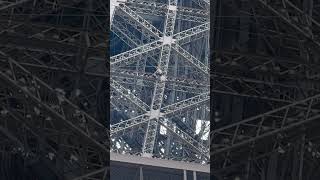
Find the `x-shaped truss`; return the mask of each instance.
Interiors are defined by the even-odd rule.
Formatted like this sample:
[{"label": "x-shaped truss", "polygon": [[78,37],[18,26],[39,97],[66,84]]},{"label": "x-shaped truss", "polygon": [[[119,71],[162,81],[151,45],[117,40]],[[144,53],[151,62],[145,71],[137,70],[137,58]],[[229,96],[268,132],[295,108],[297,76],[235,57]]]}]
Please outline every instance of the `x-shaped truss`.
[{"label": "x-shaped truss", "polygon": [[[111,103],[115,106],[122,104],[122,109],[117,107],[118,110],[122,111],[134,110],[139,113],[128,115],[129,119],[115,123],[111,125],[111,137],[119,137],[123,133],[141,125],[147,125],[145,132],[142,150],[143,155],[148,156],[153,155],[157,136],[159,136],[159,125],[166,128],[181,141],[196,152],[198,159],[209,161],[209,150],[207,142],[200,141],[196,136],[195,130],[187,131],[173,121],[173,117],[181,115],[186,112],[205,107],[209,101],[209,65],[207,61],[208,54],[209,12],[207,9],[199,9],[204,3],[208,5],[208,1],[201,0],[193,3],[198,4],[199,8],[194,8],[184,7],[177,3],[177,0],[169,0],[169,4],[164,4],[151,1],[130,0],[126,1],[120,0],[111,2],[111,30],[124,44],[131,48],[131,49],[115,55],[110,58],[111,74],[111,85],[112,91]],[[190,72],[197,74],[190,78],[171,75],[171,59],[176,59],[177,56],[189,65]],[[192,96],[188,96],[173,103],[164,104],[169,90],[184,92],[194,92]],[[188,48],[188,44],[201,39],[207,40],[203,55],[196,57]],[[163,26],[163,30],[161,30],[144,17],[147,15],[151,15],[164,18]],[[148,101],[140,94],[134,91],[138,88],[131,88],[139,85],[153,90]],[[196,24],[189,28],[181,30],[177,28],[178,21],[186,21]],[[154,64],[154,72],[147,72],[145,67],[141,67],[141,61]],[[144,39],[138,36],[133,32],[132,27],[140,32]],[[137,66],[138,70],[130,70],[125,68],[129,66]],[[199,52],[204,49],[197,48]],[[120,23],[120,18],[124,23]]]}]

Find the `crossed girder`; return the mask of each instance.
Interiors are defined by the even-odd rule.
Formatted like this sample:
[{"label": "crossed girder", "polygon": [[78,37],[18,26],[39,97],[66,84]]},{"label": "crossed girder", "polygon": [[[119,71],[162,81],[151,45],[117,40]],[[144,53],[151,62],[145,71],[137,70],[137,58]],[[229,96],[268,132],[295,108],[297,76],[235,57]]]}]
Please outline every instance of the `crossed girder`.
[{"label": "crossed girder", "polygon": [[[221,179],[232,179],[236,177],[251,179],[276,179],[305,178],[303,174],[314,166],[314,161],[317,161],[316,151],[312,150],[311,146],[315,147],[318,142],[312,140],[318,138],[319,102],[319,16],[318,1],[306,1],[286,0],[282,1],[264,0],[251,0],[232,5],[220,0],[219,11],[214,20],[215,24],[210,24],[215,31],[213,52],[211,58],[215,68],[211,76],[213,85],[210,90],[215,94],[213,102],[215,112],[212,116],[216,121],[210,134],[211,148],[211,166],[215,175]],[[319,173],[312,171],[310,179],[317,179]],[[229,109],[225,105],[233,105]]]},{"label": "crossed girder", "polygon": [[[7,148],[8,153],[14,152],[20,155],[26,163],[35,162],[40,163],[43,167],[61,179],[106,179],[108,156],[110,144],[109,132],[105,125],[106,118],[104,114],[107,104],[103,99],[107,94],[103,87],[108,77],[105,62],[105,55],[108,45],[106,40],[108,23],[105,19],[108,17],[109,8],[101,1],[80,1],[74,2],[49,0],[51,1],[11,1],[8,5],[0,4],[1,19],[0,26],[0,46],[1,106],[1,126],[2,132],[17,146]],[[73,10],[77,7],[77,13]]]},{"label": "crossed girder", "polygon": [[[209,161],[208,140],[202,140],[204,129],[208,128],[208,124],[203,123],[201,133],[195,131],[197,119],[208,121],[209,85],[209,71],[208,54],[209,10],[201,7],[205,1],[196,2],[200,6],[195,6],[194,2],[178,2],[173,0],[165,4],[152,1],[129,0],[123,2],[119,1],[115,3],[111,26],[115,39],[111,41],[111,48],[127,48],[111,56],[110,61],[112,87],[113,91],[111,99],[111,103],[115,110],[110,128],[111,132],[111,138],[115,144],[122,144],[121,147],[113,146],[115,153],[120,150],[124,153],[137,153],[129,150],[138,148],[144,156],[153,156],[175,160],[190,159],[203,163]],[[137,142],[133,137],[141,137],[141,131],[143,139]],[[194,41],[199,47],[192,46]],[[186,27],[179,23],[187,23]],[[164,127],[166,134],[162,133]]]}]

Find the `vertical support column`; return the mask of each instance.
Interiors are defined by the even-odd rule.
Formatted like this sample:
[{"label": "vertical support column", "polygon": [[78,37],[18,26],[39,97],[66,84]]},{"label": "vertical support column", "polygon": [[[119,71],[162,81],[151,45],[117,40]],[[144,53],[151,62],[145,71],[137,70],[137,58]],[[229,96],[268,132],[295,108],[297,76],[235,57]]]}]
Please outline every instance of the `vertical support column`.
[{"label": "vertical support column", "polygon": [[143,169],[141,165],[140,168],[140,180],[143,180]]},{"label": "vertical support column", "polygon": [[187,171],[185,170],[183,170],[183,178],[184,176],[183,180],[187,180]]},{"label": "vertical support column", "polygon": [[193,180],[197,180],[197,176],[196,171],[193,171]]},{"label": "vertical support column", "polygon": [[169,63],[171,52],[171,45],[174,41],[173,36],[175,26],[177,6],[177,0],[169,0],[169,4],[164,27],[164,36],[162,40],[163,42],[163,46],[161,50],[160,57],[156,73],[157,75],[157,79],[154,90],[151,107],[150,114],[150,118],[148,123],[148,127],[146,133],[143,146],[143,156],[150,157],[153,153],[155,141],[157,133],[158,125],[158,121],[161,116],[160,111],[162,105],[164,93],[165,89]]}]

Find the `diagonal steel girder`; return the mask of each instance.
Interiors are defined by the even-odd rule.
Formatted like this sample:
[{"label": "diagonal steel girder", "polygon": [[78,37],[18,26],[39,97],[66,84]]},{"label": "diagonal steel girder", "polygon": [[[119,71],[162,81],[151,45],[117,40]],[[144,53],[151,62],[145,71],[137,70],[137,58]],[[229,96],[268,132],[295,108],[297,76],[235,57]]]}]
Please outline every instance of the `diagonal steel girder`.
[{"label": "diagonal steel girder", "polygon": [[[222,94],[226,94],[230,95],[248,97],[271,101],[281,103],[291,103],[300,100],[305,97],[293,96],[295,97],[285,96],[286,92],[300,92],[302,88],[297,85],[290,85],[283,83],[279,83],[264,81],[259,80],[255,79],[238,76],[233,76],[226,74],[217,73],[212,75],[215,86],[214,86],[209,90],[215,93]],[[304,91],[308,91],[311,96],[320,93],[320,91],[316,89],[310,88],[305,88]],[[243,88],[240,90],[234,87],[239,87],[239,85]]]},{"label": "diagonal steel girder", "polygon": [[112,79],[110,79],[110,86],[127,99],[132,103],[136,105],[137,107],[145,112],[149,110],[150,108],[150,107],[137,97],[130,91],[128,90],[120,84],[114,80]]},{"label": "diagonal steel girder", "polygon": [[[0,72],[0,78],[4,81],[1,81],[9,87],[13,94],[13,97],[21,99],[20,109],[23,103],[24,112],[19,109],[15,110],[9,105],[4,106],[9,109],[15,119],[20,119],[22,122],[27,120],[26,124],[28,122],[41,120],[35,117],[44,115],[48,117],[45,121],[52,122],[51,126],[42,127],[46,130],[41,133],[43,136],[45,131],[55,131],[60,134],[62,129],[69,129],[73,131],[77,137],[82,137],[85,139],[86,145],[101,152],[99,156],[104,156],[108,151],[108,144],[109,134],[107,129],[87,114],[83,112],[73,104],[65,98],[63,96],[59,91],[56,91],[26,70],[15,61],[8,56],[8,64],[7,68],[12,71]],[[39,130],[40,126],[34,124],[28,127]],[[47,123],[40,123],[41,125],[45,125]],[[48,135],[46,140],[50,139]],[[93,166],[97,167],[98,163]],[[48,102],[48,95],[50,99]],[[66,147],[71,145],[67,144]],[[7,56],[2,53],[3,56]],[[37,136],[39,133],[35,133]]]},{"label": "diagonal steel girder", "polygon": [[[175,51],[187,60],[193,65],[201,71],[207,75],[208,75],[209,71],[209,68],[196,58],[184,49],[178,44],[173,42],[172,46]],[[112,26],[119,38],[121,38],[127,44],[131,47],[133,46],[135,47],[142,43],[140,40],[136,39],[136,37],[129,31],[119,23],[118,24],[116,20],[114,25]],[[125,56],[129,56],[130,60],[129,59],[123,60],[125,64],[128,64],[133,62],[137,60],[131,59],[139,55],[134,55],[131,52],[132,56],[128,55]],[[144,53],[142,54],[149,52],[149,48],[145,50],[141,50],[144,51],[140,53]],[[188,30],[186,30],[186,34],[190,35],[189,34]],[[182,36],[181,38],[180,36],[179,40],[183,40]],[[196,33],[192,34],[196,36]],[[153,44],[152,42],[149,46]],[[120,60],[117,62],[121,62]]]},{"label": "diagonal steel girder", "polygon": [[320,111],[319,106],[320,98],[320,94],[307,98],[273,110],[251,118],[246,119],[242,121],[214,130],[210,132],[211,148],[211,155],[216,155],[223,152],[230,151],[233,149],[261,139],[270,136],[274,135],[293,128],[296,128],[304,124],[320,119]]},{"label": "diagonal steel girder", "polygon": [[133,33],[128,30],[127,28],[117,21],[114,21],[112,25],[111,26],[111,31],[117,35],[117,37],[118,37],[123,41],[130,47],[132,48],[137,47],[137,46],[142,44],[142,41],[136,37]]},{"label": "diagonal steel girder", "polygon": [[[108,146],[102,145],[109,140],[108,130],[101,124],[89,115],[81,110],[75,105],[71,102],[65,98],[63,94],[57,90],[55,90],[25,69],[17,62],[3,53],[0,54],[7,58],[7,63],[5,67],[10,70],[6,72],[0,72],[0,77],[5,81],[10,84],[15,88],[26,94],[26,97],[29,97],[31,101],[35,103],[41,105],[37,108],[42,108],[48,112],[51,115],[57,118],[57,120],[62,121],[85,137],[90,141],[94,142],[98,147],[106,151]],[[46,102],[46,101],[39,91],[45,92],[53,98],[54,100],[50,106]],[[78,115],[84,119],[87,122],[89,126],[83,126],[79,120]],[[66,116],[68,111],[77,114],[78,116],[72,117]],[[96,131],[99,135],[99,136],[91,134]],[[103,140],[99,139],[103,137]],[[104,142],[99,142],[102,140]]]},{"label": "diagonal steel girder", "polygon": [[157,49],[161,48],[163,45],[162,41],[161,40],[157,40],[148,44],[140,46],[131,50],[127,51],[117,55],[111,57],[110,60],[110,66],[111,68],[115,68],[120,65],[124,65],[129,64],[136,61],[134,58],[136,58],[136,57]]},{"label": "diagonal steel girder", "polygon": [[306,30],[306,26],[300,23],[292,17],[291,18],[288,11],[285,11],[288,9],[292,9],[301,16],[308,17],[317,28],[320,28],[320,23],[315,20],[311,17],[306,14],[289,0],[284,0],[279,3],[279,4],[283,5],[280,7],[275,5],[275,3],[271,3],[266,0],[256,0],[260,3],[266,7],[271,11],[278,16],[284,21],[296,30],[301,34],[313,42],[316,46],[320,47],[320,41],[313,34]]},{"label": "diagonal steel girder", "polygon": [[130,8],[124,4],[119,4],[119,9],[123,11],[127,16],[131,18],[141,26],[139,27],[141,27],[146,30],[153,36],[160,38],[163,37],[163,33],[160,31],[146,20],[136,13]]},{"label": "diagonal steel girder", "polygon": [[[173,39],[175,39],[178,43],[180,46],[191,42],[192,41],[193,41],[200,37],[200,38],[204,36],[202,35],[205,34],[209,33],[210,28],[210,24],[209,23],[205,23],[185,30],[177,33],[173,35]],[[115,23],[111,26],[114,28],[118,30],[118,32],[122,32],[122,34],[121,35],[117,34],[119,37],[120,38],[124,40],[128,45],[136,44],[137,46],[142,44],[142,42],[138,39],[136,39],[136,37],[122,25],[118,22],[113,22]],[[150,24],[149,24],[148,26],[154,26]]]},{"label": "diagonal steel girder", "polygon": [[[160,113],[161,111],[161,116],[168,118],[177,113],[186,111],[189,109],[195,109],[195,107],[208,102],[209,100],[209,93],[205,93],[200,95],[192,97],[188,99],[172,104],[161,108]],[[150,116],[150,112],[149,112],[142,115],[126,120],[116,124],[112,125],[111,126],[110,131],[111,129],[111,134],[121,131],[122,131],[140,124],[148,121],[148,117]]]},{"label": "diagonal steel girder", "polygon": [[204,33],[208,33],[210,29],[210,23],[206,23],[199,25],[186,30],[180,32],[173,35],[173,38],[180,43],[183,43],[183,41],[187,41],[189,42],[193,40],[197,35],[200,35]]},{"label": "diagonal steel girder", "polygon": [[[196,80],[188,78],[170,77],[168,77],[166,81],[167,87],[167,89],[179,91],[184,92],[192,92],[195,94],[200,94],[205,92],[209,92],[209,85],[205,83],[205,81]],[[112,75],[112,78],[122,84],[130,84],[129,81],[139,80],[143,80],[145,82],[142,86],[150,87],[150,88],[154,86],[154,82],[156,81],[156,77],[153,74],[149,73],[142,73],[135,71],[134,72],[122,69],[117,69],[117,71],[111,71]]]},{"label": "diagonal steel girder", "polygon": [[179,112],[181,113],[191,109],[195,109],[196,106],[199,106],[208,102],[209,102],[210,99],[209,92],[208,92],[201,94],[187,99],[167,106],[161,108],[161,112],[163,116],[168,117],[179,113]]},{"label": "diagonal steel girder", "polygon": [[209,66],[207,66],[198,59],[191,54],[183,48],[177,44],[173,44],[172,46],[175,51],[180,55],[183,57],[190,63],[197,68],[207,76],[209,76],[209,71],[210,71],[208,67]]},{"label": "diagonal steel girder", "polygon": [[[114,21],[111,27],[111,30],[123,41],[130,47],[132,48],[136,48],[137,46],[141,46],[145,43],[143,41],[138,38],[130,31],[123,25],[117,21]],[[153,54],[152,52],[145,54],[151,57],[152,60],[157,61],[154,57],[150,56],[150,53]],[[142,59],[142,56],[138,56],[140,57],[136,60],[139,61]],[[157,51],[154,52],[157,53]]]},{"label": "diagonal steel girder", "polygon": [[10,8],[15,7],[19,5],[23,5],[22,4],[27,2],[31,2],[33,0],[13,0],[15,1],[11,0],[4,0],[6,1],[1,1],[0,4],[0,11],[5,10]]},{"label": "diagonal steel girder", "polygon": [[[15,134],[15,137],[23,141],[23,146],[21,150],[23,157],[30,160],[30,158],[36,159],[37,158],[42,158],[45,165],[50,167],[60,179],[69,179],[70,172],[72,172],[71,176],[80,175],[83,173],[91,172],[91,168],[87,167],[104,167],[106,159],[107,152],[98,150],[95,152],[90,151],[91,147],[95,150],[96,146],[86,141],[79,141],[76,143],[70,144],[69,140],[74,141],[83,137],[68,127],[65,127],[53,117],[53,119],[47,119],[43,122],[43,116],[49,115],[51,113],[45,114],[40,114],[32,108],[33,103],[25,99],[26,97],[19,91],[12,90],[11,93],[13,93],[16,101],[20,102],[20,107],[13,107],[9,100],[11,97],[9,96],[7,100],[1,102],[3,110],[9,110],[4,116],[3,119],[8,119],[6,123],[7,124],[6,129]],[[84,153],[90,153],[90,156],[96,158],[92,159],[84,156],[80,156],[74,151],[81,151]],[[65,155],[73,155],[82,162],[80,163],[76,161],[71,162],[68,156]],[[35,140],[39,146],[38,149],[34,149]],[[82,149],[83,145],[87,147],[86,150]],[[80,167],[83,171],[79,172]],[[44,158],[43,155],[49,155]],[[98,157],[100,161],[96,161]],[[60,166],[62,162],[64,166]],[[16,125],[12,126],[14,122]]]},{"label": "diagonal steel girder", "polygon": [[[210,157],[209,152],[209,148],[204,145],[198,140],[195,139],[185,132],[179,128],[173,123],[169,120],[163,118],[159,118],[159,123],[166,128],[178,136],[179,138],[187,143],[196,150],[201,153],[201,154],[206,161],[208,161]],[[183,138],[180,138],[181,137]]]},{"label": "diagonal steel girder", "polygon": [[[184,132],[184,131],[180,129],[173,123],[169,120],[167,120],[164,118],[160,118],[156,121],[166,128],[172,132],[180,139],[190,145],[196,150],[202,154],[205,158],[209,158],[208,152],[208,148],[197,140],[196,140],[188,134]],[[128,129],[130,129],[136,126],[147,123],[150,121],[150,114],[144,114],[131,119],[120,122],[115,124],[110,127],[110,130],[111,136],[115,136],[115,135],[124,131]]]},{"label": "diagonal steel girder", "polygon": [[[116,67],[121,64],[128,64],[134,62],[134,58],[138,56],[149,52],[155,50],[159,48],[163,48],[163,41],[164,40],[160,39],[155,41],[148,44],[143,45],[128,51],[119,54],[111,57],[110,60],[110,64],[111,68]],[[209,30],[209,23],[207,23],[179,32],[180,33],[173,34],[172,38],[180,44],[181,42],[179,41],[184,41],[186,40],[191,42],[195,35],[196,36],[202,33],[207,33]],[[192,58],[190,61],[194,62],[193,61]]]}]

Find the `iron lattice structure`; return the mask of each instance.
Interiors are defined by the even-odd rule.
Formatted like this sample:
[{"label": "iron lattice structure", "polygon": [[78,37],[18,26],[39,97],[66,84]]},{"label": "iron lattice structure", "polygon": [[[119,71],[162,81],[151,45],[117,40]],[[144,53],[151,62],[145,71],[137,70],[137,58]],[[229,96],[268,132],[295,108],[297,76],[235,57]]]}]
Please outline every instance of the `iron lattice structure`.
[{"label": "iron lattice structure", "polygon": [[97,0],[79,0],[75,1],[63,0],[47,0],[43,1],[27,0],[9,0],[0,2],[0,99],[1,165],[0,179],[46,179],[50,180],[63,179],[107,179],[107,163],[109,159],[109,131],[105,124],[107,119],[106,110],[108,106],[106,85],[108,78],[106,58],[108,50],[109,2]]},{"label": "iron lattice structure", "polygon": [[319,179],[319,131],[319,89],[319,55],[320,45],[319,32],[320,26],[319,1],[305,0],[306,1],[292,0],[277,1],[273,0],[232,0],[228,1],[218,0],[213,11],[215,16],[211,27],[212,31],[212,62],[215,68],[212,76],[214,85],[210,89],[215,94],[214,99],[215,118],[221,120],[215,122],[214,129],[211,133],[211,172],[218,179],[259,179],[264,180],[283,179]]},{"label": "iron lattice structure", "polygon": [[110,60],[111,82],[111,125],[110,129],[111,137],[111,148],[112,152],[140,155],[150,157],[182,161],[192,161],[203,163],[209,163],[209,139],[205,137],[209,132],[210,123],[209,118],[210,111],[209,106],[209,1],[202,0],[196,1],[183,0],[179,1],[175,0],[114,0],[111,4],[111,56]]}]

